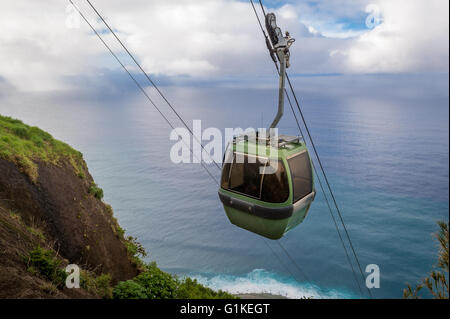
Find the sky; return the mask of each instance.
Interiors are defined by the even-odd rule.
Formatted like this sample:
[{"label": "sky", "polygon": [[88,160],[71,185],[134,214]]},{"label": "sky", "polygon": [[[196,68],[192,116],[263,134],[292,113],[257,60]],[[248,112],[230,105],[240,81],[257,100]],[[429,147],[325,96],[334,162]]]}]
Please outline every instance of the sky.
[{"label": "sky", "polygon": [[[338,126],[347,123],[374,129],[351,138],[361,149],[362,164],[373,159],[366,154],[375,154],[380,149],[395,160],[398,151],[416,143],[416,137],[426,130],[431,139],[419,146],[419,150],[427,150],[417,156],[431,156],[430,166],[418,167],[418,172],[425,172],[432,167],[440,169],[448,163],[449,27],[449,0],[262,0],[266,11],[276,13],[278,25],[297,40],[291,47],[291,65],[288,70],[301,103],[313,135],[324,129],[323,139],[316,139],[318,147],[328,151],[329,160],[324,166],[346,167],[345,157],[356,155],[339,153],[338,146],[347,141],[342,133],[327,128],[327,108],[345,109],[350,121],[343,116],[336,127],[351,131],[352,127]],[[83,152],[95,180],[110,194],[114,194],[117,176],[106,163],[110,154],[124,156],[125,169],[142,153],[123,153],[123,144],[129,143],[153,154],[155,144],[146,145],[147,139],[141,137],[150,131],[132,127],[136,121],[146,128],[152,123],[161,123],[161,129],[151,129],[152,143],[159,143],[165,135],[169,144],[169,128],[151,106],[149,113],[141,112],[141,107],[150,105],[85,22],[79,16],[67,0],[1,0],[0,16],[0,114],[13,116],[30,125],[36,125]],[[273,103],[273,114],[276,110],[278,81],[260,29],[249,0],[91,0],[190,126],[193,119],[203,119],[205,128],[218,122],[221,114],[229,115],[228,125],[247,127],[271,119],[274,115],[266,112]],[[123,62],[142,84],[148,84],[89,6],[85,0],[73,0],[83,13]],[[236,111],[249,105],[262,108],[257,120],[244,118]],[[386,178],[389,185],[405,185],[395,179],[411,166],[405,166]],[[156,99],[164,114],[175,117],[155,92],[148,88],[151,97]],[[448,165],[441,179],[425,182],[425,186],[445,185],[448,174]],[[370,167],[361,165],[358,177],[374,178]],[[431,152],[437,144],[446,146],[438,158]],[[448,201],[448,188],[443,187],[441,198]],[[132,178],[151,166],[130,173]],[[283,119],[293,121],[288,110]],[[120,180],[120,187],[129,187]],[[394,145],[399,140],[405,145]],[[258,4],[257,12],[262,17]]]},{"label": "sky", "polygon": [[[386,74],[449,73],[449,2],[445,0],[322,0],[294,1],[264,0],[265,11],[277,13],[278,25],[285,31],[289,31],[296,41],[291,48],[291,65],[289,72],[294,76],[313,76],[325,74],[359,75],[364,74]],[[225,86],[235,84],[256,87],[273,82],[273,67],[253,11],[248,1],[226,0],[134,0],[130,1],[108,0],[91,0],[141,63],[144,69],[158,80],[161,85],[178,85],[185,84]],[[0,20],[0,96],[13,92],[50,92],[107,89],[110,85],[121,86],[126,79],[119,66],[83,20],[78,15],[68,1],[60,0],[25,1],[25,0],[2,2]],[[76,4],[132,71],[136,69],[84,0],[73,0]]]}]

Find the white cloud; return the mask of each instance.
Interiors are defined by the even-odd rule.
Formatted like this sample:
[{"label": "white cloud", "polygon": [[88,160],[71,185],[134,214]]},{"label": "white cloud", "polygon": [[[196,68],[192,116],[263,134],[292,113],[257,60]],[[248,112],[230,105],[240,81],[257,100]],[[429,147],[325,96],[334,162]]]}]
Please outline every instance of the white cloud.
[{"label": "white cloud", "polygon": [[[304,3],[280,5],[277,10],[279,25],[297,39],[292,48],[292,73],[376,72],[443,71],[448,70],[448,2],[444,0],[378,0],[357,2],[348,0],[333,1],[318,1],[312,6]],[[257,79],[261,76],[273,75],[273,68],[251,6],[248,2],[233,0],[189,0],[167,1],[161,0],[147,1],[93,0],[93,2],[149,73],[167,76],[190,76],[195,79],[210,80],[233,77]],[[17,0],[2,4],[0,15],[0,76],[20,90],[53,90],[70,88],[72,84],[66,78],[80,76],[87,77],[100,75],[102,68],[118,69],[117,64],[85,23],[81,20],[80,29],[67,28],[67,7],[69,3],[61,0],[29,1]],[[333,20],[333,14],[341,19],[360,14],[370,1],[380,5],[384,18],[384,23],[373,30],[365,32],[344,29],[338,22],[328,23]],[[84,0],[75,0],[98,30],[105,30]],[[120,48],[111,35],[101,32],[104,37],[116,50]]]},{"label": "white cloud", "polygon": [[98,5],[110,19],[112,25],[120,26],[120,36],[125,39],[131,50],[139,56],[145,69],[149,70],[153,73],[172,75],[215,76],[234,74],[239,71],[246,73],[255,71],[255,65],[251,64],[252,58],[261,58],[265,52],[261,50],[255,50],[262,41],[256,27],[256,22],[252,16],[248,3],[218,0],[214,1],[206,0],[196,1],[151,1],[137,1],[136,5],[146,10],[137,10],[127,14],[119,14],[113,9],[121,7],[123,2],[113,1],[116,5]]},{"label": "white cloud", "polygon": [[369,32],[360,35],[350,47],[343,52],[346,57],[346,65],[349,71],[356,72],[416,72],[429,71],[448,72],[449,46],[449,2],[444,0],[380,0],[375,3],[380,8],[383,18],[383,23]]},{"label": "white cloud", "polygon": [[61,77],[80,74],[80,66],[94,64],[92,58],[101,52],[99,46],[93,45],[86,45],[85,34],[73,31],[65,26],[66,15],[65,10],[68,2],[54,0],[48,1],[24,1],[20,0],[3,3],[0,13],[0,75],[15,86],[21,89],[30,90],[49,90],[62,88],[66,85],[61,81]]}]

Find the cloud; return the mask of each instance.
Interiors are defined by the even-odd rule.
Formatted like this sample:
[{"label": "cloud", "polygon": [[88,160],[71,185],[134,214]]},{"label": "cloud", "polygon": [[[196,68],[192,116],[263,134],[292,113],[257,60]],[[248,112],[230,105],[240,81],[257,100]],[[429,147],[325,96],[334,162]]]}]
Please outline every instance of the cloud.
[{"label": "cloud", "polygon": [[[448,2],[440,0],[389,1],[385,0],[362,1],[337,0],[333,1],[284,2],[278,1],[268,3],[267,11],[276,11],[282,30],[289,30],[297,40],[292,48],[291,73],[337,73],[448,71]],[[235,79],[251,79],[256,84],[262,79],[273,75],[273,68],[260,30],[249,2],[233,0],[186,0],[170,1],[160,0],[148,1],[92,0],[126,45],[138,58],[145,70],[155,76],[206,82]],[[4,3],[0,14],[0,76],[19,90],[40,91],[73,89],[73,85],[81,85],[73,78],[92,79],[83,82],[90,85],[102,79],[103,74],[121,69],[82,19],[77,29],[77,20],[66,1],[58,0],[34,1],[18,0]],[[132,70],[136,69],[84,0],[75,0],[77,4],[106,40]],[[371,1],[379,6],[384,18],[384,23],[372,30],[364,28],[364,22],[367,14],[364,10]]]},{"label": "cloud", "polygon": [[384,22],[369,32],[360,35],[348,49],[342,52],[346,57],[346,66],[350,72],[425,72],[429,71],[448,72],[449,48],[449,1],[433,0],[422,1],[398,0],[394,1],[386,0],[380,0],[375,3],[380,9]]},{"label": "cloud", "polygon": [[361,0],[357,1],[351,0],[327,1],[321,0],[312,0],[310,1],[301,1],[294,5],[299,15],[300,21],[307,26],[316,30],[320,30],[321,34],[327,37],[336,38],[346,38],[356,36],[367,30],[364,23],[367,15],[363,10],[372,0]]},{"label": "cloud", "polygon": [[68,87],[63,78],[82,74],[95,66],[104,50],[99,44],[90,41],[85,26],[82,26],[84,32],[76,32],[65,25],[68,18],[66,11],[68,3],[56,0],[38,1],[26,1],[20,0],[3,3],[0,13],[0,64],[0,75],[16,87],[22,90],[36,91],[43,90],[56,90]]}]

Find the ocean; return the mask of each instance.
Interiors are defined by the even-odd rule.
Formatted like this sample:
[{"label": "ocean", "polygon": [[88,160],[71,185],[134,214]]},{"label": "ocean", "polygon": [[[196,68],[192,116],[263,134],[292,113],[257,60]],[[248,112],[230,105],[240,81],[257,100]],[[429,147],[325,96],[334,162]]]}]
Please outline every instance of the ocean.
[{"label": "ocean", "polygon": [[[98,91],[83,92],[23,93],[14,90],[0,97],[0,114],[13,116],[29,124],[38,126],[81,151],[97,184],[104,189],[106,202],[111,204],[120,223],[129,235],[136,236],[148,252],[147,261],[155,260],[162,269],[183,276],[191,276],[210,287],[236,293],[270,293],[293,298],[366,298],[367,290],[359,291],[320,189],[304,222],[280,240],[294,261],[285,255],[279,244],[233,226],[227,219],[217,194],[217,186],[199,164],[175,164],[170,161],[170,150],[175,142],[169,140],[170,128],[124,76],[123,85]],[[348,230],[364,271],[367,264],[377,264],[380,269],[380,288],[370,289],[375,298],[400,298],[407,283],[414,284],[428,273],[436,262],[438,244],[433,238],[438,219],[448,221],[449,205],[449,117],[448,74],[386,75],[331,75],[313,76],[291,75],[294,85]],[[167,85],[160,87],[189,125],[196,119],[202,119],[202,127],[231,128],[263,127],[269,125],[276,112],[277,92],[275,79],[268,79],[262,87],[248,88],[248,83],[181,85]],[[298,131],[288,103],[278,129],[280,133],[297,135]],[[182,126],[150,88],[151,95],[178,128]],[[219,179],[220,172],[208,164],[212,173]]]}]

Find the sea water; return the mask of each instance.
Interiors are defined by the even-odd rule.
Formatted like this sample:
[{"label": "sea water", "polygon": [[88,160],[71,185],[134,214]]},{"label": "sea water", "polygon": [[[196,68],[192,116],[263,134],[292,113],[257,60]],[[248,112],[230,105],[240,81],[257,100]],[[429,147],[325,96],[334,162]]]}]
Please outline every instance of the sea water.
[{"label": "sea water", "polygon": [[[323,196],[317,184],[318,194],[304,222],[277,243],[236,227],[228,221],[217,194],[217,186],[199,164],[175,164],[170,161],[170,150],[175,142],[169,140],[170,128],[131,84],[123,84],[117,90],[109,89],[91,93],[32,93],[10,92],[0,97],[0,113],[19,118],[30,125],[37,125],[81,151],[95,180],[105,191],[104,200],[112,205],[121,225],[144,245],[148,252],[147,261],[155,260],[162,269],[183,276],[191,276],[210,287],[236,293],[270,293],[293,298],[360,298],[368,295],[354,260],[362,294],[356,283]],[[437,229],[436,220],[448,220],[449,198],[448,75],[370,75],[352,76],[332,75],[312,77],[292,76],[303,110],[363,270],[371,263],[380,267],[380,288],[371,290],[376,298],[400,298],[407,283],[414,284],[428,273],[436,262],[438,246],[432,235]],[[168,85],[161,88],[189,125],[196,119],[201,119],[203,128],[216,127],[223,131],[228,127],[255,128],[268,126],[275,115],[277,99],[276,81],[267,87],[249,88],[247,84],[231,83],[217,86],[202,84],[191,86]],[[279,126],[280,133],[298,135],[298,130],[288,103]],[[155,92],[149,89],[151,96],[178,128],[182,126]],[[219,179],[220,173],[212,164],[207,167]],[[286,248],[294,262],[284,252],[279,243]]]}]

